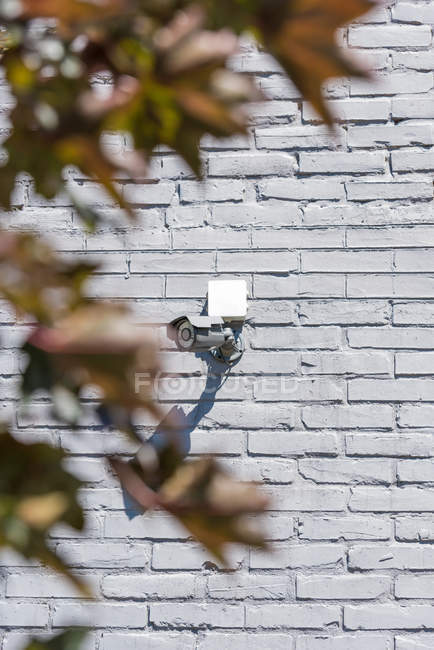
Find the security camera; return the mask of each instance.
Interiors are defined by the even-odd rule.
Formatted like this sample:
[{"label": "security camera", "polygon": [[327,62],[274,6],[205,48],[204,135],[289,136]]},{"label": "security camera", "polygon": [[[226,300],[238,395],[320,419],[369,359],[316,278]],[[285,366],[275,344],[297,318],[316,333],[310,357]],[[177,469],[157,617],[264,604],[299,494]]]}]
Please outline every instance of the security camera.
[{"label": "security camera", "polygon": [[244,281],[210,281],[208,287],[208,316],[182,315],[172,320],[170,324],[178,349],[185,351],[209,351],[216,360],[231,366],[242,356],[244,349],[243,341],[239,331],[246,316],[246,285]]},{"label": "security camera", "polygon": [[210,351],[213,357],[217,360],[230,365],[236,362],[241,356],[244,350],[241,336],[234,331],[231,327],[226,327],[223,319],[219,317],[183,315],[176,318],[170,323],[178,349],[185,351]]}]

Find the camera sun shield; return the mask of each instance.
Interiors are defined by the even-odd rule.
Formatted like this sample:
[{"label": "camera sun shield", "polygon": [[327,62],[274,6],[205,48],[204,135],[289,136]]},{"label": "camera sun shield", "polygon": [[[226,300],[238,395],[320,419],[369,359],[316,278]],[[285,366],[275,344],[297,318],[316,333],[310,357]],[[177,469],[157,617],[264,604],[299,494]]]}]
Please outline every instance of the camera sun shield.
[{"label": "camera sun shield", "polygon": [[220,317],[225,321],[234,321],[243,322],[247,314],[247,285],[245,280],[212,280],[208,282],[208,313],[210,317]]}]

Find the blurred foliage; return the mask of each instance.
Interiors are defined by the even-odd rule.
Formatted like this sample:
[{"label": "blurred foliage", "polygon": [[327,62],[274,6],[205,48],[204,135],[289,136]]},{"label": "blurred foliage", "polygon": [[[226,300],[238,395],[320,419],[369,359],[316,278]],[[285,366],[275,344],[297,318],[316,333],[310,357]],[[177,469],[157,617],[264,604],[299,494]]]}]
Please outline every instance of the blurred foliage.
[{"label": "blurred foliage", "polygon": [[[55,416],[70,424],[76,424],[82,412],[80,396],[86,388],[97,388],[105,422],[129,433],[134,432],[131,422],[135,410],[141,408],[151,411],[158,419],[161,415],[152,393],[153,381],[159,369],[155,344],[148,334],[133,324],[125,307],[89,300],[84,294],[85,282],[96,267],[90,264],[64,262],[53,249],[34,235],[27,233],[18,234],[2,233],[0,237],[0,294],[11,302],[19,316],[29,316],[35,325],[23,348],[29,361],[23,374],[22,393],[26,399],[42,390],[51,394]],[[148,381],[136,382],[136,377],[147,377]]]},{"label": "blurred foliage", "polygon": [[[331,116],[321,94],[322,83],[330,77],[361,74],[358,68],[343,55],[336,42],[336,30],[374,6],[370,0],[225,0],[217,3],[209,0],[107,0],[100,2],[89,0],[7,0],[0,4],[0,20],[5,27],[3,63],[16,104],[11,114],[13,131],[5,144],[8,159],[1,176],[0,203],[8,208],[16,174],[26,171],[33,176],[37,192],[52,198],[64,186],[63,171],[66,164],[76,165],[85,174],[97,178],[120,206],[129,210],[112,176],[125,173],[134,179],[146,176],[146,161],[157,145],[164,144],[176,150],[199,176],[201,171],[199,145],[202,135],[228,136],[247,131],[247,115],[242,106],[261,97],[251,77],[230,71],[227,60],[238,50],[238,33],[250,32],[280,63],[304,96],[327,122],[331,124]],[[135,151],[119,156],[109,155],[101,146],[101,135],[106,130],[127,132],[132,135]],[[92,84],[92,75],[103,70],[112,78],[111,94],[102,97]],[[42,17],[47,20],[36,24],[34,19]]]},{"label": "blurred foliage", "polygon": [[69,577],[85,596],[90,596],[86,586],[76,577],[69,572],[65,564],[50,548],[47,543],[47,537],[52,526],[59,523],[65,523],[78,530],[82,530],[84,524],[83,513],[77,501],[77,492],[81,484],[79,480],[64,470],[61,464],[66,454],[45,444],[23,444],[16,440],[2,424],[0,431],[0,546],[7,546],[20,553],[27,558],[37,559]]},{"label": "blurred foliage", "polygon": [[[153,381],[158,371],[158,360],[154,342],[142,331],[132,324],[124,308],[102,303],[96,303],[78,309],[56,323],[54,327],[39,327],[34,330],[24,347],[29,359],[23,378],[23,393],[27,398],[42,388],[51,394],[56,417],[71,424],[76,424],[82,412],[82,404],[79,399],[80,393],[87,387],[97,387],[100,405],[99,412],[103,414],[105,423],[134,435],[133,415],[136,410],[142,408],[152,412],[157,418],[162,416],[153,396]],[[147,381],[136,381],[139,376]]]},{"label": "blurred foliage", "polygon": [[[363,0],[113,0],[0,0],[0,59],[15,103],[10,113],[11,131],[4,144],[0,189],[0,205],[8,210],[17,175],[25,172],[33,178],[36,192],[50,199],[66,188],[64,167],[71,165],[100,182],[118,205],[133,216],[117,180],[146,180],[149,159],[157,145],[166,145],[180,154],[197,175],[201,176],[200,141],[204,133],[223,138],[248,131],[248,103],[264,99],[250,76],[231,71],[231,58],[239,48],[239,34],[248,33],[279,62],[300,91],[329,125],[333,121],[320,90],[330,77],[361,74],[337,44],[338,29],[370,9],[375,3]],[[85,283],[96,267],[79,262],[65,263],[38,236],[0,233],[0,294],[34,325],[23,347],[28,359],[21,387],[26,398],[45,390],[51,396],[55,415],[73,425],[79,419],[86,391],[96,390],[102,422],[134,435],[133,414],[139,408],[160,415],[150,389],[159,367],[154,344],[129,322],[127,310],[86,298]],[[146,444],[132,465],[112,458],[112,467],[141,508],[163,507],[175,517],[221,561],[225,560],[224,544],[234,542],[264,546],[264,534],[250,529],[248,514],[262,512],[268,504],[254,485],[234,481],[212,458],[185,462],[176,451],[176,423],[168,431],[169,443],[158,453]],[[60,521],[81,529],[83,516],[75,498],[80,483],[62,469],[63,453],[44,445],[22,445],[5,430],[0,435],[0,542],[66,573],[67,569],[45,543],[50,526]],[[32,641],[28,649],[77,650],[82,634],[69,632],[48,642]],[[132,151],[115,154],[102,146],[102,136],[107,131],[131,134]],[[89,226],[98,219],[97,213],[74,196],[70,200]],[[104,93],[99,92],[96,80],[101,72],[111,81]],[[149,377],[149,381],[135,385],[137,375]]]},{"label": "blurred foliage", "polygon": [[0,231],[0,292],[14,307],[19,317],[29,315],[39,323],[49,326],[86,301],[82,294],[83,284],[97,267],[82,262],[68,263],[62,260],[49,245],[35,235],[28,233],[13,234]]},{"label": "blurred foliage", "polygon": [[35,638],[30,641],[24,650],[80,650],[83,642],[87,634],[88,631],[77,628],[75,629],[70,629],[47,641],[41,639]]},{"label": "blurred foliage", "polygon": [[236,481],[226,472],[214,458],[204,458],[185,462],[177,448],[175,437],[168,444],[158,451],[149,444],[144,444],[133,461],[129,463],[111,457],[110,464],[126,490],[143,511],[154,508],[162,508],[175,516],[192,535],[200,542],[223,564],[228,565],[224,547],[229,543],[247,544],[262,548],[266,546],[263,532],[254,527],[248,515],[262,513],[266,510],[268,500],[253,483]]}]

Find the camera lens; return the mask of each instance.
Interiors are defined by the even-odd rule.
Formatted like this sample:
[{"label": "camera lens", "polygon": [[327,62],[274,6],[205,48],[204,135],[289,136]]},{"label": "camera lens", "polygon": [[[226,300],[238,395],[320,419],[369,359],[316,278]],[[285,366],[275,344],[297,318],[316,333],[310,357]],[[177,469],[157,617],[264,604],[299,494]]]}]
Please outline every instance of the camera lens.
[{"label": "camera lens", "polygon": [[186,319],[179,324],[178,329],[178,345],[182,348],[187,349],[191,348],[194,344],[195,338],[195,333],[194,328],[190,322]]},{"label": "camera lens", "polygon": [[181,333],[181,336],[183,340],[187,342],[188,341],[192,338],[192,335],[190,331],[186,328],[184,328]]}]

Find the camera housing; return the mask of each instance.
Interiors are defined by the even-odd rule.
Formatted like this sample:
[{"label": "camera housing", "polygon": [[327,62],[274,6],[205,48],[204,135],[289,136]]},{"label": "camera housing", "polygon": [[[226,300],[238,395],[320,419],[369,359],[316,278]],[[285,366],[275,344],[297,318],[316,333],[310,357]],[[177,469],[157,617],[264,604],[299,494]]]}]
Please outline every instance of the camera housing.
[{"label": "camera housing", "polygon": [[209,351],[216,360],[231,366],[243,355],[244,346],[240,331],[246,314],[246,283],[242,281],[210,281],[208,287],[208,305],[209,315],[181,315],[172,320],[170,324],[175,342],[179,350],[196,352]]},{"label": "camera housing", "polygon": [[221,345],[225,342],[223,330],[223,319],[216,317],[189,315],[183,315],[174,319],[170,324],[175,330],[175,340],[179,349],[193,351],[208,350]]}]

